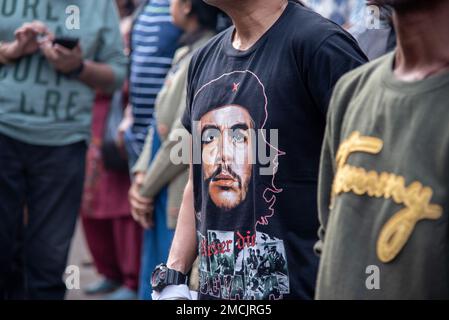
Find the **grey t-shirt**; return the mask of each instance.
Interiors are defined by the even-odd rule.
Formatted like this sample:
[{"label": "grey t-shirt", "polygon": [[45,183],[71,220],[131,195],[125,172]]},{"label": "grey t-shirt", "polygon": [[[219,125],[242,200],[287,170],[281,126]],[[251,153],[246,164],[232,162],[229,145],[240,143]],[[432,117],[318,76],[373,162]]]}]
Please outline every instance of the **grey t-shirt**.
[{"label": "grey t-shirt", "polygon": [[390,54],[361,67],[344,76],[337,85],[329,109],[329,117],[322,155],[319,185],[319,208],[322,242],[316,247],[322,250],[316,297],[320,299],[424,299],[449,298],[449,226],[448,222],[449,206],[449,73],[434,76],[424,80],[408,83],[396,80],[392,71],[394,55]]},{"label": "grey t-shirt", "polygon": [[[91,115],[94,93],[90,87],[75,79],[70,79],[57,72],[38,50],[36,53],[22,58],[9,65],[0,65],[0,133],[21,141],[38,145],[60,146],[89,139]],[[48,28],[58,36],[67,36],[79,38],[84,58],[111,65],[115,77],[115,88],[120,87],[126,76],[127,68],[127,60],[123,52],[123,45],[119,27],[119,20],[114,0],[81,0],[75,1],[63,0],[4,1],[0,9],[0,41],[14,41],[14,31],[24,23],[36,20],[42,21]]]}]

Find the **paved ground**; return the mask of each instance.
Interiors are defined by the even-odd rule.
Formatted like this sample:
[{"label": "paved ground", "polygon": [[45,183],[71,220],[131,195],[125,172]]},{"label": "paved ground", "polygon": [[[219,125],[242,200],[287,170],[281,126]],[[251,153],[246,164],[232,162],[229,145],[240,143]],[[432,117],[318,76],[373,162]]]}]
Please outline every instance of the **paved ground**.
[{"label": "paved ground", "polygon": [[82,289],[88,284],[93,282],[99,279],[99,277],[91,263],[92,263],[86,243],[81,225],[79,222],[76,229],[75,235],[72,241],[71,251],[70,253],[68,265],[74,265],[79,267],[80,271],[80,290],[67,290],[66,300],[92,300],[99,299],[102,297],[94,296],[94,297],[85,295]]}]

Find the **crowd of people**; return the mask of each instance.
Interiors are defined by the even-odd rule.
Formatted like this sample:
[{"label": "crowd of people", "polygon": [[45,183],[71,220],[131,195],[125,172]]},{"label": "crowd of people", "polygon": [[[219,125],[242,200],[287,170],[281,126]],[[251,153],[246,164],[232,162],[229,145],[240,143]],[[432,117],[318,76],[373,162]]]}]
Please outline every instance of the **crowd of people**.
[{"label": "crowd of people", "polygon": [[[78,217],[100,280],[81,289],[106,300],[225,299],[358,299],[449,298],[449,232],[447,221],[449,202],[449,113],[447,109],[449,78],[449,31],[449,1],[413,0],[109,0],[85,1],[54,0],[22,1],[0,0],[0,251],[0,299],[64,299],[66,292],[63,274]],[[369,265],[380,268],[380,288],[366,286]]]}]

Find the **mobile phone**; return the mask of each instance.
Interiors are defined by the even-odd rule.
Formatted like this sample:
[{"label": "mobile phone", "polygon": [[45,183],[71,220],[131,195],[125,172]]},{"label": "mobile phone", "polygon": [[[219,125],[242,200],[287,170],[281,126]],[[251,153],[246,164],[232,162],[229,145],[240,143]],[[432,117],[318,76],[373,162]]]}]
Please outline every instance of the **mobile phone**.
[{"label": "mobile phone", "polygon": [[53,40],[53,44],[57,44],[62,46],[66,48],[71,50],[75,48],[78,44],[79,43],[79,39],[78,38],[70,37],[57,37]]}]

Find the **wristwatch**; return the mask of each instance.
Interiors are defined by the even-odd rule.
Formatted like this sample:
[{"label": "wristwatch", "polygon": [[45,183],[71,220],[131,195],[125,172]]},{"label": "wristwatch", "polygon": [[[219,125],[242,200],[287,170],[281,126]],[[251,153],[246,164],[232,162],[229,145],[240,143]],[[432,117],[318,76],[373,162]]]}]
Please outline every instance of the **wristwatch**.
[{"label": "wristwatch", "polygon": [[187,275],[175,270],[168,268],[166,264],[159,264],[154,270],[152,274],[151,283],[152,287],[156,292],[160,292],[166,287],[170,285],[176,285],[187,284],[188,279]]}]

